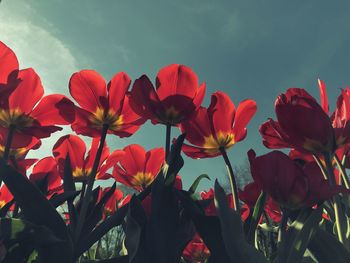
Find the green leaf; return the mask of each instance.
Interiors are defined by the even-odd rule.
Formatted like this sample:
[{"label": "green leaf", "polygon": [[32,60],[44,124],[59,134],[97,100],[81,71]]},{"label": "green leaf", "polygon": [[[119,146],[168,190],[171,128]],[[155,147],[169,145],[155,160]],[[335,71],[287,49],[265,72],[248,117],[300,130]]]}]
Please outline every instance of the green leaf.
[{"label": "green leaf", "polygon": [[206,174],[202,174],[198,176],[192,184],[189,190],[187,191],[191,194],[194,194],[199,184],[202,179],[208,179],[209,181],[211,180],[209,176]]},{"label": "green leaf", "polygon": [[68,202],[73,201],[75,198],[80,192],[81,191],[73,191],[71,192],[65,192],[60,194],[56,194],[52,196],[49,200],[51,204],[53,207],[57,207],[61,205],[65,202],[67,201]]},{"label": "green leaf", "polygon": [[323,207],[321,204],[317,209],[313,210],[309,208],[300,211],[300,213],[296,220],[290,225],[286,233],[285,238],[281,243],[278,253],[279,262],[288,263],[294,263],[301,262],[306,249],[312,236],[317,228],[322,216]]},{"label": "green leaf", "polygon": [[55,261],[51,262],[70,262],[72,254],[72,242],[64,222],[60,215],[41,192],[27,178],[10,166],[1,158],[0,161],[0,177],[4,182],[13,195],[16,201],[21,208],[21,212],[25,219],[34,224],[44,226],[51,230],[58,239],[65,241],[56,246],[54,250],[50,251],[51,255],[53,256]]},{"label": "green leaf", "polygon": [[261,193],[258,198],[254,207],[253,213],[251,218],[249,230],[247,235],[247,239],[250,244],[254,244],[254,242],[255,232],[259,221],[264,210],[264,208],[266,200],[266,193],[262,192]]},{"label": "green leaf", "polygon": [[317,228],[308,245],[308,248],[314,256],[318,261],[320,263],[350,263],[350,255],[349,251],[345,249],[345,248],[338,240],[335,236],[327,232],[320,228]]},{"label": "green leaf", "polygon": [[[29,252],[33,255],[32,250],[36,249],[40,254],[45,254],[44,251],[53,246],[59,245],[62,241],[55,236],[52,231],[47,228],[47,227],[35,225],[27,221],[21,219],[9,218],[0,218],[0,227],[1,239],[8,249],[6,260],[11,261],[15,260],[15,258],[17,262],[22,256],[25,260],[25,255]],[[15,245],[16,245],[16,249],[9,249]],[[23,251],[28,251],[26,253]]]},{"label": "green leaf", "polygon": [[182,191],[178,191],[178,196],[183,206],[185,211],[189,216],[195,226],[196,230],[203,240],[206,245],[209,249],[211,254],[208,262],[214,263],[218,262],[223,263],[230,263],[229,257],[226,251],[223,239],[221,235],[221,229],[220,222],[218,218],[213,216],[205,216],[204,212],[202,208],[199,204],[192,199],[188,192]]},{"label": "green leaf", "polygon": [[129,262],[150,262],[150,258],[148,257],[147,252],[145,245],[145,235],[144,231],[147,221],[147,217],[141,204],[134,194],[130,202],[129,208],[126,220],[126,226],[125,233],[126,235],[124,243],[128,253],[129,258]]},{"label": "green leaf", "polygon": [[109,199],[113,194],[116,188],[116,183],[114,183],[110,189],[104,194],[100,200],[92,210],[85,222],[84,225],[82,233],[81,239],[84,239],[100,221],[102,218],[103,214],[103,210],[105,205]]},{"label": "green leaf", "polygon": [[221,232],[227,252],[230,258],[231,262],[242,262],[249,263],[268,262],[261,253],[252,246],[245,241],[245,238],[240,214],[229,207],[226,194],[223,189],[220,185],[216,179],[215,186],[215,204],[218,214],[220,220],[221,228]]}]

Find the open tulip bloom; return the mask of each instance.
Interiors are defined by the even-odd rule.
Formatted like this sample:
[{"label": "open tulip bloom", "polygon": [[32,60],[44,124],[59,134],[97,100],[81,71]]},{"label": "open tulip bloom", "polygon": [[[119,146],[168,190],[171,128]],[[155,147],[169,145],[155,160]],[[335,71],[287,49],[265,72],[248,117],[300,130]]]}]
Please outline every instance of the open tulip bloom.
[{"label": "open tulip bloom", "polygon": [[[239,189],[226,151],[247,137],[247,126],[258,109],[253,99],[242,100],[236,108],[228,94],[220,91],[212,93],[209,108],[202,105],[206,87],[190,67],[179,64],[171,64],[160,69],[153,84],[145,74],[133,82],[125,72],[119,72],[107,83],[98,72],[88,69],[73,73],[67,87],[74,101],[61,94],[45,95],[40,78],[33,68],[20,69],[16,54],[0,41],[0,262],[62,263],[89,262],[160,263],[255,263],[350,262],[350,184],[348,175],[350,143],[350,88],[342,89],[331,115],[325,82],[319,79],[320,103],[304,89],[291,88],[277,97],[275,104],[276,120],[270,119],[259,127],[264,145],[271,149],[290,148],[289,155],[276,150],[257,156],[253,150],[249,151],[250,173],[254,181]],[[200,191],[201,180],[210,178],[205,173],[195,178],[180,171],[185,162],[182,153],[194,159],[222,156],[228,169],[231,191],[226,192],[216,179],[214,186],[207,191]],[[133,135],[147,121],[166,126],[165,150],[158,145],[147,151],[141,144],[135,143],[126,146],[122,140]],[[71,125],[72,134],[62,135],[53,146],[52,155],[37,159],[27,156],[41,150],[46,138],[62,129],[61,125]],[[110,150],[106,138],[111,135],[122,148]],[[175,125],[182,133],[170,146],[171,130]],[[116,243],[111,243],[115,233],[119,233]],[[91,143],[86,143],[83,136],[88,136]],[[185,178],[183,186],[179,173]]]}]

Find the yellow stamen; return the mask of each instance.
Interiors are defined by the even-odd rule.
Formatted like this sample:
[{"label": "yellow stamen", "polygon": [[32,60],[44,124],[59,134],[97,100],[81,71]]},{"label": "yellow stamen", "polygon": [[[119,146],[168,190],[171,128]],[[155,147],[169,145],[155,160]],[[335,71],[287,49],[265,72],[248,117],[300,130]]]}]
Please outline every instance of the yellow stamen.
[{"label": "yellow stamen", "polygon": [[215,154],[219,152],[220,151],[219,149],[223,147],[223,148],[227,149],[234,145],[235,143],[235,137],[233,133],[227,133],[219,131],[216,135],[216,138],[212,135],[209,136],[204,138],[205,141],[203,145],[203,148],[205,148],[207,153],[210,154]]},{"label": "yellow stamen", "polygon": [[118,131],[121,127],[123,124],[123,115],[119,115],[117,114],[111,109],[107,112],[102,108],[97,108],[97,109],[94,114],[90,116],[90,120],[93,126],[99,129],[102,129],[105,124],[107,124],[110,130]]},{"label": "yellow stamen", "polygon": [[0,209],[6,205],[6,202],[4,200],[0,200]]},{"label": "yellow stamen", "polygon": [[12,125],[16,126],[17,129],[19,129],[30,126],[33,122],[33,119],[22,112],[19,108],[15,108],[15,109],[6,110],[2,109],[0,109],[0,125],[6,128],[8,128]]},{"label": "yellow stamen", "polygon": [[133,176],[132,183],[135,187],[136,186],[144,188],[150,184],[154,179],[154,178],[151,173],[137,172],[136,175]]}]

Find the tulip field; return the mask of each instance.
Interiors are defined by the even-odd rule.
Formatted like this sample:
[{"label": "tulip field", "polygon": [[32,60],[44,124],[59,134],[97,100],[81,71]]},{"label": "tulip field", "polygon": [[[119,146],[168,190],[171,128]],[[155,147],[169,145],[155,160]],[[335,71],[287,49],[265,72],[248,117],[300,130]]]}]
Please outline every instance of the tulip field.
[{"label": "tulip field", "polygon": [[[195,72],[187,65],[173,64],[160,68],[154,81],[144,74],[133,81],[125,72],[116,73],[108,83],[97,71],[90,69],[73,72],[67,86],[71,97],[60,94],[44,95],[44,88],[34,68],[22,68],[10,46],[0,41],[0,262],[51,263],[95,262],[140,263],[350,263],[350,178],[347,170],[350,166],[350,88],[341,89],[333,112],[330,111],[325,82],[318,79],[319,101],[302,88],[288,88],[276,97],[274,108],[276,114],[260,125],[261,140],[269,151],[263,155],[255,152],[253,144],[247,154],[253,181],[240,188],[227,152],[247,136],[247,126],[259,109],[254,99],[245,99],[235,106],[228,94],[219,91],[207,95],[205,81],[201,84]],[[230,185],[229,191],[225,191],[218,181],[208,181],[212,187],[204,191],[197,190],[200,182],[209,178],[206,174],[192,179],[189,189],[182,186],[181,168],[187,165],[182,155],[195,159],[222,158]],[[132,136],[148,121],[165,131],[163,147],[146,150],[140,141],[120,149],[111,149],[106,142],[106,136],[124,138]],[[61,136],[53,146],[51,155],[40,159],[26,157],[31,150],[39,152],[43,139],[61,131],[64,126],[71,127],[70,134]],[[211,98],[209,108],[202,105],[204,95]],[[108,257],[104,252],[107,245],[114,249]],[[182,134],[175,139],[171,134],[176,129]],[[114,241],[103,241],[107,237],[114,237]],[[86,138],[92,138],[91,144],[86,145]],[[130,189],[129,194],[122,189]]]}]

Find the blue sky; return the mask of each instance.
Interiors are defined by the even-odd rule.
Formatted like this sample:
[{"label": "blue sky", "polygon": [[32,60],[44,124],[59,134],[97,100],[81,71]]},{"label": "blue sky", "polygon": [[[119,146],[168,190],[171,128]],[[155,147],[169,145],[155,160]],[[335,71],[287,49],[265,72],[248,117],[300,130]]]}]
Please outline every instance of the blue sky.
[{"label": "blue sky", "polygon": [[[274,101],[277,95],[290,87],[303,87],[318,98],[317,77],[326,80],[332,110],[340,89],[350,84],[350,58],[349,1],[291,1],[273,0],[238,1],[182,0],[172,1],[164,0],[132,1],[113,0],[97,1],[87,0],[65,1],[56,0],[46,1],[3,0],[0,6],[0,39],[12,48],[18,55],[21,67],[34,67],[41,77],[47,93],[68,93],[68,80],[73,72],[86,68],[98,70],[108,81],[118,71],[125,71],[134,79],[145,73],[153,79],[160,68],[171,63],[185,64],[193,68],[200,80],[207,82],[207,93],[204,103],[205,107],[209,104],[210,94],[217,90],[222,90],[228,93],[236,105],[245,98],[256,99],[258,106],[258,112],[248,127],[248,137],[230,150],[229,155],[233,164],[241,164],[246,157],[246,151],[253,147],[259,155],[266,152],[257,129],[268,117],[274,117]],[[147,149],[163,146],[165,127],[148,123],[128,140],[109,136],[108,143],[112,149],[121,148],[131,143],[139,143]],[[225,170],[223,160],[219,158],[193,161],[185,158],[185,166],[181,172],[186,187],[198,175],[205,173],[224,182]],[[40,156],[48,155],[56,139],[70,131],[66,128],[63,133],[55,135],[44,143]],[[200,188],[206,188],[211,184],[203,183]],[[172,133],[177,136],[178,131]]]}]

